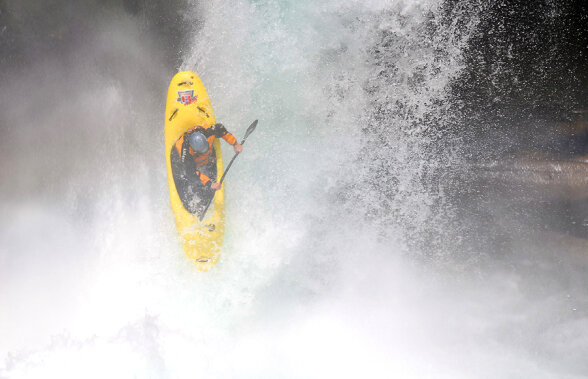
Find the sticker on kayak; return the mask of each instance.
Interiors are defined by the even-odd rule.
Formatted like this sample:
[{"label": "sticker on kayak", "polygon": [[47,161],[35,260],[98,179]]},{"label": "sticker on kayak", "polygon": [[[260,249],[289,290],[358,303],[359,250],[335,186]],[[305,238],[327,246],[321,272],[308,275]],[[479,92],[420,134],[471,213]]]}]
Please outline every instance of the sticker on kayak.
[{"label": "sticker on kayak", "polygon": [[197,101],[197,96],[194,96],[194,89],[190,90],[178,91],[178,97],[177,101],[180,102],[185,105],[188,105]]}]

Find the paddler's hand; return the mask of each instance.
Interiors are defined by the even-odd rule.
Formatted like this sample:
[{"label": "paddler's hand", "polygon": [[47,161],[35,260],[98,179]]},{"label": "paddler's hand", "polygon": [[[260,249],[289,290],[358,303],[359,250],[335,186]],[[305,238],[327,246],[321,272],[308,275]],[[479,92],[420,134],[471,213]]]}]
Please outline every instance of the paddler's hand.
[{"label": "paddler's hand", "polygon": [[235,153],[239,153],[242,152],[243,148],[241,144],[236,143],[234,146],[233,144]]},{"label": "paddler's hand", "polygon": [[220,183],[214,182],[212,183],[211,184],[211,189],[216,190],[214,191],[220,190],[222,185]]}]

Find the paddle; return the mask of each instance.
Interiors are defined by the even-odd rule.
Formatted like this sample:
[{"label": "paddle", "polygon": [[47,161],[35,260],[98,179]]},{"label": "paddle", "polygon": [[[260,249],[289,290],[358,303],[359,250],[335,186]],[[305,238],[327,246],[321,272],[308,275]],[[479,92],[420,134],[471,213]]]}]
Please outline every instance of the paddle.
[{"label": "paddle", "polygon": [[[255,129],[257,125],[258,121],[259,120],[255,120],[248,128],[241,142],[241,145],[243,145],[248,137]],[[235,159],[241,153],[237,152],[233,157],[226,168],[219,182],[222,186],[223,181]],[[214,198],[214,192],[213,194],[201,215],[200,214],[199,220],[202,221],[204,217]]]}]

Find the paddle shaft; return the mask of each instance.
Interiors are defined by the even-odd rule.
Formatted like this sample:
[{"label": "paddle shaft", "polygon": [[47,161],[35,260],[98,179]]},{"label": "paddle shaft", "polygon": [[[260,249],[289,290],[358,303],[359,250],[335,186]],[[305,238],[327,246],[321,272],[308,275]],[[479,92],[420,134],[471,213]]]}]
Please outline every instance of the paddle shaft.
[{"label": "paddle shaft", "polygon": [[[248,136],[255,130],[258,120],[255,120],[249,127],[246,132],[244,137],[240,144],[243,145],[245,142]],[[240,152],[237,152],[233,157],[227,166],[219,182],[219,185],[223,183],[224,179],[228,172],[231,166]],[[201,215],[199,219],[201,221],[202,221],[204,217],[214,198],[215,192],[209,201]]]}]

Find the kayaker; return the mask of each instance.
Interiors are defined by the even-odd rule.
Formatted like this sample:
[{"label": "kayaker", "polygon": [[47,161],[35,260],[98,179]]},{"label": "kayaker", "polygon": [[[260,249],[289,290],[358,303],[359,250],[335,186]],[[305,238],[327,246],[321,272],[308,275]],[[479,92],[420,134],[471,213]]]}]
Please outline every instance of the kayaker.
[{"label": "kayaker", "polygon": [[228,143],[233,146],[235,153],[240,153],[242,150],[242,145],[237,143],[236,138],[230,133],[226,129],[222,124],[218,123],[207,127],[197,126],[189,129],[180,137],[176,143],[176,148],[182,162],[186,162],[186,159],[192,159],[196,165],[196,173],[202,185],[215,191],[221,189],[221,184],[214,181],[206,175],[206,168],[209,163],[213,163],[214,158],[209,155],[213,152],[212,146],[215,138],[222,138]]}]

